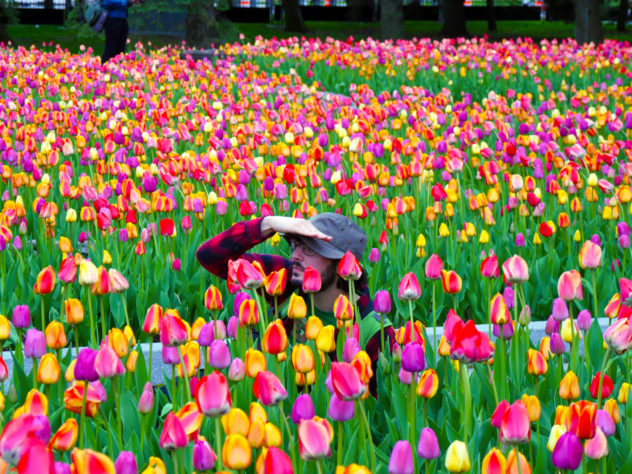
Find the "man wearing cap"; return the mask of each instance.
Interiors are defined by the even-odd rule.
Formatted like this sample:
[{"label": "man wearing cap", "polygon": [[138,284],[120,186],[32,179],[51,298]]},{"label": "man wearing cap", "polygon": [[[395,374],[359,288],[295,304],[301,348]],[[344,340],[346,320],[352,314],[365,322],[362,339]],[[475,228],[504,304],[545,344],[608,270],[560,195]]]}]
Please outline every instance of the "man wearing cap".
[{"label": "man wearing cap", "polygon": [[[337,274],[337,264],[349,249],[360,262],[365,251],[367,239],[364,231],[348,217],[333,212],[314,215],[310,220],[279,216],[271,216],[240,222],[201,245],[196,254],[198,260],[205,269],[226,280],[228,272],[228,261],[240,258],[259,262],[266,274],[285,268],[289,277],[285,292],[276,299],[280,305],[295,291],[300,291],[305,268],[311,266],[320,273],[322,283],[320,292],[314,294],[315,313],[325,325],[336,325],[333,309],[334,302],[340,294],[348,295],[348,283]],[[360,329],[360,344],[372,359],[374,375],[377,371],[375,366],[380,348],[380,316],[373,311],[373,304],[363,271],[362,278],[356,282],[357,306],[361,316],[357,319]],[[290,260],[277,255],[247,253],[251,248],[276,234],[284,235],[292,250]],[[395,339],[392,324],[385,318],[385,339],[391,348]],[[288,332],[292,327],[292,320],[285,318],[284,323]],[[375,377],[370,384],[371,391],[375,394]]]}]

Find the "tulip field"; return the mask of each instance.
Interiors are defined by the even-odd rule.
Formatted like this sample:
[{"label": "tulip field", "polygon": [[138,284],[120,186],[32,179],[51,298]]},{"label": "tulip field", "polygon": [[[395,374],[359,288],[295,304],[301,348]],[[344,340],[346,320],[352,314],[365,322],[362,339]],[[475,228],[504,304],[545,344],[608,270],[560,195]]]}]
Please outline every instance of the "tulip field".
[{"label": "tulip field", "polygon": [[[140,43],[104,66],[89,48],[76,55],[56,47],[0,47],[0,408],[0,473],[9,473],[363,473],[632,473],[631,327],[632,301],[630,226],[632,208],[632,46],[626,42],[580,45],[572,41],[488,40],[356,40],[294,38],[224,44],[222,56],[204,60],[180,59],[181,47],[154,49]],[[376,313],[392,322],[394,339],[382,336],[377,361],[361,346],[354,297],[336,314],[338,326],[324,325],[314,312],[308,291],[276,306],[288,278],[283,272],[266,275],[244,259],[231,263],[228,283],[206,271],[195,257],[200,245],[237,222],[275,215],[307,218],[328,211],[350,216],[368,235],[365,257],[343,279],[366,277]],[[278,233],[252,251],[290,257],[289,245]],[[162,384],[152,386],[152,347],[163,355]],[[546,321],[546,337],[533,341],[530,322]],[[288,317],[305,329],[288,331],[276,318]],[[609,318],[604,332],[597,318]]]}]

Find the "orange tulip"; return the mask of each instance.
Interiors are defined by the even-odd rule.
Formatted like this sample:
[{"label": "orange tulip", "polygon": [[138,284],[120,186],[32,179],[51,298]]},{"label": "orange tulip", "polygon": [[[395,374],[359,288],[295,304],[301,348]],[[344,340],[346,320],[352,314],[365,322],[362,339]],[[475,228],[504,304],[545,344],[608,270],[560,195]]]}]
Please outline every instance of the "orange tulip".
[{"label": "orange tulip", "polygon": [[589,439],[594,437],[596,429],[596,420],[597,406],[595,403],[585,400],[580,400],[580,401],[573,403],[569,408],[565,422],[567,430],[574,433],[579,439]]},{"label": "orange tulip", "polygon": [[307,307],[304,299],[300,296],[294,293],[290,296],[290,300],[288,306],[288,317],[293,320],[302,319],[306,317],[307,313]]},{"label": "orange tulip", "polygon": [[579,398],[580,393],[579,384],[577,377],[573,371],[569,371],[562,379],[559,386],[559,395],[562,399],[567,400],[573,400]]},{"label": "orange tulip", "polygon": [[481,471],[482,474],[505,474],[506,470],[506,459],[502,452],[496,448],[492,448],[483,459]]},{"label": "orange tulip", "polygon": [[529,347],[528,354],[528,373],[532,375],[543,375],[547,373],[548,369],[548,365],[546,360],[542,353]]},{"label": "orange tulip", "polygon": [[302,344],[298,344],[293,347],[291,360],[295,371],[302,374],[305,374],[314,370],[314,356],[312,351],[310,347],[306,345]]},{"label": "orange tulip", "polygon": [[539,400],[536,396],[532,396],[525,394],[521,397],[521,401],[527,409],[529,416],[530,422],[535,422],[540,418],[541,414],[541,406]]},{"label": "orange tulip", "polygon": [[439,380],[436,372],[432,369],[426,369],[421,375],[419,381],[417,385],[417,394],[422,397],[429,399],[434,397],[438,389]]},{"label": "orange tulip", "polygon": [[110,283],[108,273],[106,269],[102,266],[100,266],[97,271],[97,280],[92,286],[91,291],[93,295],[102,296],[110,293]]},{"label": "orange tulip", "polygon": [[442,284],[444,292],[448,294],[455,294],[460,292],[462,288],[462,281],[460,276],[453,270],[445,271],[447,270],[442,270]]},{"label": "orange tulip", "polygon": [[142,329],[146,334],[155,335],[159,333],[161,325],[161,320],[163,316],[163,310],[161,306],[156,303],[148,308],[143,324]]},{"label": "orange tulip", "polygon": [[74,474],[90,474],[94,473],[105,474],[115,474],[115,469],[113,461],[106,455],[89,449],[80,450],[78,449],[74,449],[71,454],[73,471]]},{"label": "orange tulip", "polygon": [[226,437],[222,450],[222,459],[223,463],[227,468],[235,470],[241,470],[247,468],[252,463],[252,451],[247,439],[240,434],[231,434]]},{"label": "orange tulip", "polygon": [[[64,391],[64,401],[66,409],[74,413],[80,414],[81,412],[84,393],[84,382],[77,382]],[[102,401],[98,391],[89,384],[86,396],[86,405],[85,412],[87,416],[94,417],[98,412],[99,406]]]},{"label": "orange tulip", "polygon": [[206,308],[210,311],[217,311],[223,309],[222,295],[220,291],[212,284],[206,291],[204,296],[204,300]]},{"label": "orange tulip", "polygon": [[263,353],[253,348],[249,348],[246,352],[245,361],[245,372],[248,377],[254,378],[261,371],[266,370],[266,361],[265,357]]},{"label": "orange tulip", "polygon": [[56,357],[53,353],[47,353],[41,358],[37,372],[37,379],[39,383],[50,385],[57,383],[58,380],[61,373],[61,369]]},{"label": "orange tulip", "polygon": [[278,271],[273,271],[265,278],[264,283],[265,289],[267,293],[271,296],[278,296],[284,293],[287,281],[287,271],[285,268],[282,268]]},{"label": "orange tulip", "polygon": [[84,319],[84,309],[82,304],[80,300],[74,298],[70,298],[64,302],[65,318],[67,324],[74,325],[80,324]]}]

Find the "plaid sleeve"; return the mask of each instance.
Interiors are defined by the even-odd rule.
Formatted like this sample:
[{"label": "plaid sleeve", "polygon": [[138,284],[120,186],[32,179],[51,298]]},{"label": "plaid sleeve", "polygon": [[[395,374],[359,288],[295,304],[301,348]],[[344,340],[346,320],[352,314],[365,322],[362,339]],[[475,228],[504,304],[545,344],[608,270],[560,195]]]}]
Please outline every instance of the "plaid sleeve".
[{"label": "plaid sleeve", "polygon": [[262,218],[258,218],[253,220],[238,222],[225,231],[212,238],[200,246],[196,253],[196,257],[200,263],[206,270],[223,279],[227,279],[228,267],[228,261],[243,258],[251,262],[258,261],[266,274],[284,268],[289,269],[289,261],[281,256],[275,255],[247,253],[249,249],[266,240],[262,235],[260,229]]}]

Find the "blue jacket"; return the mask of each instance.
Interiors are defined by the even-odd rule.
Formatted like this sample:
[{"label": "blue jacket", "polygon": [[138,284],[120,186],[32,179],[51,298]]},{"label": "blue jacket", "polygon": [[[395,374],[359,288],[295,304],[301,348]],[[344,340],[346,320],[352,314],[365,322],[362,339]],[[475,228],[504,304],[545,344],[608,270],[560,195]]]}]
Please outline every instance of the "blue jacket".
[{"label": "blue jacket", "polygon": [[108,11],[108,17],[113,18],[117,18],[126,19],[128,15],[127,0],[102,0],[101,3],[102,8]]}]

